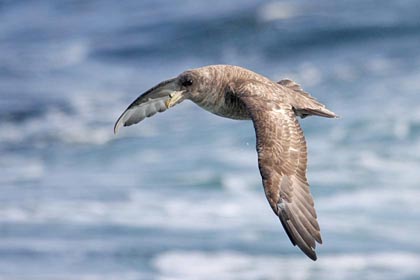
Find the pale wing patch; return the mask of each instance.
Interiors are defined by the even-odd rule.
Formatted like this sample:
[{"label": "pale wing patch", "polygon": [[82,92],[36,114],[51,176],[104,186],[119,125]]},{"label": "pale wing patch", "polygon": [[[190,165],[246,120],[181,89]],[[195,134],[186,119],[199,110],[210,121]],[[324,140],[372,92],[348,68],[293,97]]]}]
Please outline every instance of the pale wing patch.
[{"label": "pale wing patch", "polygon": [[139,104],[131,106],[122,114],[116,123],[114,127],[114,133],[117,134],[120,127],[125,126],[129,126],[137,123],[141,121],[147,117],[151,117],[158,112],[164,112],[167,108],[165,102],[169,100],[169,96],[159,97],[161,98],[150,99]]}]

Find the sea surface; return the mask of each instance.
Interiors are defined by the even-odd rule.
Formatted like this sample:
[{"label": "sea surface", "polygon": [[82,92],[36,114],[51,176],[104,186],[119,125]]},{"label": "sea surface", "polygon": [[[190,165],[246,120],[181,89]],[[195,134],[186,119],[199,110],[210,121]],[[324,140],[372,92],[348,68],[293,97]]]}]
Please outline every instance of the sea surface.
[{"label": "sea surface", "polygon": [[[420,1],[250,1],[188,1],[34,0],[30,1],[0,0],[0,279],[21,280],[90,280],[183,279],[420,279]],[[317,247],[318,260],[313,262],[291,244],[265,199],[257,164],[254,129],[251,122],[223,119],[204,111],[189,101],[132,127],[122,129],[116,137],[113,133],[113,124],[129,103],[148,88],[185,70],[210,64],[231,64],[243,66],[276,80],[291,78],[339,115],[339,119],[308,118],[301,121],[308,142],[309,156],[308,175],[325,244]]]}]

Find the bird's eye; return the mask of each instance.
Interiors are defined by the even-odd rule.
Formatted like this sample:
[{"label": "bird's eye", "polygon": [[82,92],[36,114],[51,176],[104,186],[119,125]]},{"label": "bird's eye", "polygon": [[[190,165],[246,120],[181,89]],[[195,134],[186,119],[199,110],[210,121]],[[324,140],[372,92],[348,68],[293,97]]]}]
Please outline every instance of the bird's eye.
[{"label": "bird's eye", "polygon": [[183,78],[182,85],[182,86],[187,87],[187,86],[191,86],[193,83],[192,79],[190,78],[185,78],[184,80]]}]

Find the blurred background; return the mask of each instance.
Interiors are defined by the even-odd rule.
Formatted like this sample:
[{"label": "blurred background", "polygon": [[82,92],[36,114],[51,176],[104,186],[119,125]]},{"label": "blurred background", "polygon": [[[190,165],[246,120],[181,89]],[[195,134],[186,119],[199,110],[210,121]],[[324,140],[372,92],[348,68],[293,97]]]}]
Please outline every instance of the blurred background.
[{"label": "blurred background", "polygon": [[[268,279],[420,279],[420,273],[420,51],[420,1],[267,1],[259,0],[167,1],[55,0],[11,1],[0,0],[0,279]],[[252,123],[219,118],[188,102],[113,135],[113,124],[130,102],[150,87],[185,70],[209,64],[233,64],[243,66],[276,80],[289,77],[342,117],[336,120],[312,117],[301,121],[306,134],[309,150],[308,176],[317,208],[324,244],[318,247],[318,262],[312,262],[290,243],[280,223],[266,202],[256,161],[255,138]]]}]

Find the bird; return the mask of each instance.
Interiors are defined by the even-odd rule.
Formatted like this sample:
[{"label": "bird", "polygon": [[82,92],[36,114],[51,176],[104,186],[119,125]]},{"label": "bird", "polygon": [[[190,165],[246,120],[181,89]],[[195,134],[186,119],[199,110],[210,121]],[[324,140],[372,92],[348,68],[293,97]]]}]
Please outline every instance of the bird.
[{"label": "bird", "polygon": [[322,244],[320,229],[314,204],[306,174],[307,170],[307,147],[305,138],[297,117],[305,118],[311,115],[338,119],[337,115],[302,89],[300,85],[289,79],[285,79],[275,82],[264,76],[242,67],[231,65],[210,65],[185,71],[176,77],[161,82],[145,92],[132,102],[115,123],[114,131],[116,135],[122,126],[130,126],[156,114],[171,108],[185,100],[190,100],[205,110],[222,117],[240,120],[252,120],[256,136],[256,148],[258,156],[258,165],[266,198],[273,211],[278,217],[287,235],[294,246],[298,246],[309,258],[315,261],[317,257],[315,249],[317,244]]}]

